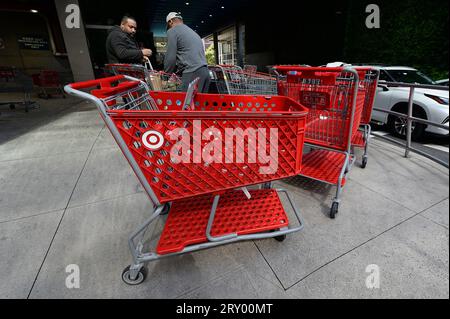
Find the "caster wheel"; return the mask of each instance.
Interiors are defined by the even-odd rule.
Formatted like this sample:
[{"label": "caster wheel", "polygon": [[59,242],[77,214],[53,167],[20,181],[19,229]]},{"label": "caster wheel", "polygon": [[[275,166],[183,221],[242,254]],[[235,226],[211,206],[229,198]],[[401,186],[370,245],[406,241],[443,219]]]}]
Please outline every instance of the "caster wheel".
[{"label": "caster wheel", "polygon": [[137,277],[133,280],[130,277],[130,266],[127,266],[122,273],[122,279],[126,284],[131,285],[138,285],[145,281],[145,280],[147,276],[147,269],[144,267],[141,268],[138,273]]},{"label": "caster wheel", "polygon": [[330,211],[330,217],[331,219],[335,219],[336,215],[338,212],[339,203],[335,202],[333,202],[332,207]]},{"label": "caster wheel", "polygon": [[279,242],[283,242],[286,238],[286,235],[280,235],[282,236],[277,236],[273,238]]},{"label": "caster wheel", "polygon": [[170,203],[166,203],[165,205],[164,203],[164,206],[160,214],[160,216],[163,215],[167,215],[169,212],[171,208],[171,204]]},{"label": "caster wheel", "polygon": [[13,110],[16,108],[15,105],[16,104],[10,104],[9,107],[12,111]]},{"label": "caster wheel", "polygon": [[367,158],[363,158],[361,166],[361,168],[364,168],[362,169],[366,168],[367,164],[367,160],[368,162]]}]

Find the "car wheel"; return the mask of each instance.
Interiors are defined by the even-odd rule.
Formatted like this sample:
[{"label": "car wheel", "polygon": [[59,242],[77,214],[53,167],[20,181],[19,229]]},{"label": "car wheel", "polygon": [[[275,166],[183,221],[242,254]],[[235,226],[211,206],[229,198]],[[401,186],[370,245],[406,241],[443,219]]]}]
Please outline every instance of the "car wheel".
[{"label": "car wheel", "polygon": [[[402,138],[406,138],[407,132],[407,122],[408,122],[406,118],[402,118],[394,115],[389,115],[387,124],[389,129],[393,135]],[[416,122],[412,122],[411,127],[411,133],[412,139],[416,140],[420,139],[423,135],[426,127],[426,125]],[[425,118],[423,110],[415,107],[413,112],[413,116],[419,118]],[[407,114],[407,108],[402,108],[399,110],[393,110],[400,113]]]}]

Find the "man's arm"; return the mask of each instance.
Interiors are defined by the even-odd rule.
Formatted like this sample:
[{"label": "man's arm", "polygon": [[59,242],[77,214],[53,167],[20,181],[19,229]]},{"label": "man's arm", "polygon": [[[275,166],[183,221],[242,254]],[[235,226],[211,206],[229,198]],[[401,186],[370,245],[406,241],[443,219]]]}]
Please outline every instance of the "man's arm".
[{"label": "man's arm", "polygon": [[142,60],[143,58],[143,53],[141,50],[137,49],[132,49],[128,48],[124,42],[123,40],[118,37],[113,37],[111,40],[111,45],[115,52],[117,57],[121,60]]},{"label": "man's arm", "polygon": [[177,37],[175,33],[176,32],[170,32],[170,30],[167,34],[168,38],[167,50],[164,61],[164,69],[166,73],[172,73],[175,71],[176,65],[177,43]]}]

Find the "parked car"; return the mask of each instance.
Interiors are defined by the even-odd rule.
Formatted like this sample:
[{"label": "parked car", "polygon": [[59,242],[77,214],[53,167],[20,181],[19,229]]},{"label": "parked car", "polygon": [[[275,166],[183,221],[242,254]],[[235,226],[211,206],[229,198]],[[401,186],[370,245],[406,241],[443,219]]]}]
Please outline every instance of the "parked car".
[{"label": "parked car", "polygon": [[[394,87],[385,84],[385,82],[394,82],[411,83],[432,85],[437,84],[424,74],[418,70],[410,67],[390,66],[374,66],[380,70],[380,80],[374,105],[375,108],[394,111],[400,113],[407,114],[410,89],[405,87]],[[416,88],[413,101],[414,105],[413,110],[413,116],[449,126],[449,92],[441,90],[427,89]],[[393,134],[400,137],[406,137],[407,122],[406,119],[393,115],[374,110],[372,116],[372,121],[380,123],[386,124]],[[416,139],[420,138],[426,132],[444,135],[449,135],[449,131],[444,129],[419,123],[412,123],[412,137]]]},{"label": "parked car", "polygon": [[444,79],[436,81],[435,80],[435,84],[443,86],[449,86],[449,79],[447,78],[448,79]]}]

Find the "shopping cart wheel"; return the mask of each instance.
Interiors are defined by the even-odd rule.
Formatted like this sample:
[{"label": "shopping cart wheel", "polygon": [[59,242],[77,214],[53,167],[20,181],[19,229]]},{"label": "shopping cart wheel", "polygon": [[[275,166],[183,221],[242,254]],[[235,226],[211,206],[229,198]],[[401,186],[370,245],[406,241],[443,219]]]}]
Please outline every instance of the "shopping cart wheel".
[{"label": "shopping cart wheel", "polygon": [[160,214],[161,215],[167,215],[169,212],[171,208],[171,204],[170,203],[166,203],[165,205],[164,203],[164,206]]},{"label": "shopping cart wheel", "polygon": [[122,273],[122,279],[126,284],[131,285],[138,285],[145,281],[145,280],[147,276],[147,270],[145,267],[141,267],[141,268],[138,273],[137,277],[133,280],[130,277],[130,266],[127,266]]},{"label": "shopping cart wheel", "polygon": [[273,238],[279,242],[283,242],[286,238],[286,235],[279,235],[281,236],[277,236]]},{"label": "shopping cart wheel", "polygon": [[335,219],[336,215],[338,212],[339,203],[337,202],[333,202],[330,212],[330,217],[331,219]]},{"label": "shopping cart wheel", "polygon": [[362,160],[361,168],[364,168],[362,169],[366,168],[368,159],[364,157]]},{"label": "shopping cart wheel", "polygon": [[[282,242],[286,239],[286,235],[282,235],[278,236],[272,237],[276,240],[280,242]],[[276,229],[274,230],[269,231],[272,232],[280,231],[280,229]]]}]

